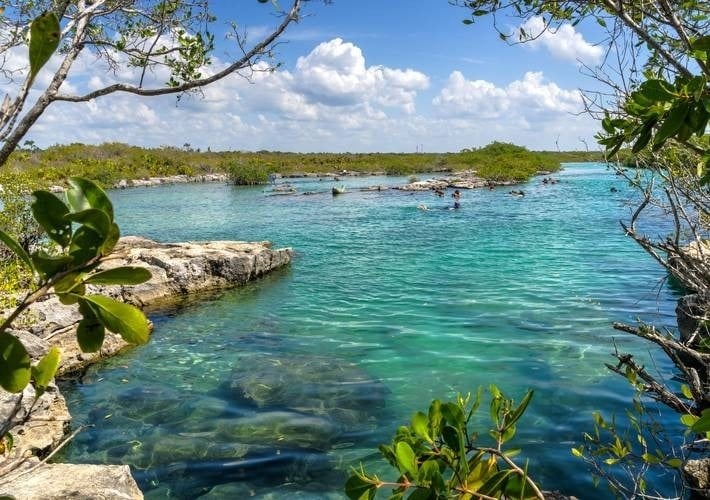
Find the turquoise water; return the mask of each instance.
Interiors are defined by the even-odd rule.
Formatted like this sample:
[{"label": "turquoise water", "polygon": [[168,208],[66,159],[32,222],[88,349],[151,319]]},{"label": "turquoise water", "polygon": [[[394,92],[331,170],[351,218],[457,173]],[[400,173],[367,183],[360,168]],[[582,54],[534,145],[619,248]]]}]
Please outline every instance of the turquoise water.
[{"label": "turquoise water", "polygon": [[[346,466],[364,461],[376,468],[376,444],[388,441],[396,427],[435,398],[444,398],[494,383],[518,399],[528,387],[537,392],[514,441],[529,457],[531,474],[545,487],[588,498],[591,482],[583,464],[568,451],[592,425],[591,411],[622,412],[630,397],[626,382],[605,370],[614,338],[619,346],[646,355],[648,347],[611,329],[611,322],[644,319],[672,326],[676,295],[659,285],[664,273],[621,230],[617,221],[628,216],[630,195],[622,181],[599,164],[567,164],[555,185],[543,185],[538,178],[523,186],[525,198],[510,197],[507,189],[464,191],[461,210],[447,210],[450,200],[396,191],[358,192],[357,186],[404,183],[407,179],[370,177],[346,179],[347,194],[331,197],[332,182],[307,179],[292,182],[301,191],[321,191],[313,196],[271,196],[261,188],[240,188],[216,184],[177,185],[111,192],[123,234],[139,234],[162,241],[222,239],[267,240],[297,250],[292,265],[255,283],[152,317],[156,327],[150,343],[90,369],[81,382],[66,383],[65,393],[76,422],[94,425],[76,438],[62,458],[80,461],[132,464],[147,497],[282,498],[340,498]],[[235,466],[235,458],[246,455],[249,467]],[[416,209],[419,202],[431,206],[430,212]]]}]

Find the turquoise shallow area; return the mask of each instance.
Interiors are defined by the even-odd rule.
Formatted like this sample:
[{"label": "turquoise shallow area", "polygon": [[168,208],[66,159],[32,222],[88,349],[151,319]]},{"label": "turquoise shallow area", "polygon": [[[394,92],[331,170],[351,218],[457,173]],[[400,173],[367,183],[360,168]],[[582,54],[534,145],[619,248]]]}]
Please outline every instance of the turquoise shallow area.
[{"label": "turquoise shallow area", "polygon": [[[216,184],[179,185],[111,192],[123,234],[137,234],[163,241],[220,239],[267,240],[297,250],[292,265],[257,282],[166,314],[152,316],[156,327],[151,342],[89,370],[82,382],[65,384],[66,396],[76,421],[96,426],[82,432],[64,454],[67,460],[134,464],[149,497],[208,495],[229,498],[251,495],[263,498],[340,498],[344,476],[336,471],[361,460],[372,461],[376,444],[388,440],[395,428],[435,398],[450,397],[493,382],[517,399],[530,387],[537,392],[515,440],[531,459],[530,471],[546,487],[588,498],[591,482],[581,463],[568,451],[591,426],[591,411],[621,412],[631,396],[626,383],[605,370],[614,338],[619,346],[647,356],[646,346],[611,329],[611,322],[644,319],[672,326],[675,294],[658,284],[665,274],[622,233],[618,221],[629,216],[628,191],[622,181],[599,164],[567,164],[555,185],[543,185],[538,178],[522,186],[525,198],[510,197],[507,189],[464,191],[461,210],[447,210],[452,199],[393,191],[358,192],[357,186],[404,183],[407,179],[370,177],[345,179],[348,193],[334,198],[328,193],[333,181],[295,180],[299,191],[321,191],[316,195],[271,196],[261,188],[240,188]],[[256,406],[235,396],[229,385],[244,367],[269,379],[285,379],[290,391],[303,395],[319,385],[294,375],[300,365],[317,372],[345,391],[361,413],[350,411],[332,420],[330,413],[292,407]],[[280,447],[302,453],[314,472],[300,471],[290,483],[283,486],[269,468],[258,467],[229,479],[218,471],[225,459],[247,449],[266,454]],[[272,423],[285,432],[283,441],[242,429]],[[343,380],[322,365],[345,366]],[[426,203],[432,210],[417,210],[418,203]]]}]

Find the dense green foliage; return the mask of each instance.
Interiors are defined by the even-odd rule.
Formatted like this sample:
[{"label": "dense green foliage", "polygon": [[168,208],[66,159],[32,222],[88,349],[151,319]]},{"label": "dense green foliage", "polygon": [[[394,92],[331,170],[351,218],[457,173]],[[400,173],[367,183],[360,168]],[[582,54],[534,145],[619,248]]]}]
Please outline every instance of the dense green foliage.
[{"label": "dense green foliage", "polygon": [[0,185],[20,173],[45,187],[62,182],[73,175],[89,178],[106,187],[110,187],[122,179],[134,179],[175,175],[200,175],[210,173],[228,173],[236,184],[266,183],[270,173],[290,174],[307,173],[375,172],[391,175],[404,175],[436,171],[474,169],[483,177],[500,180],[525,180],[540,170],[557,171],[561,162],[601,160],[600,154],[580,152],[532,152],[522,147],[497,142],[482,148],[455,153],[436,154],[372,153],[293,153],[261,151],[257,152],[205,152],[167,147],[149,149],[115,143],[109,143],[98,146],[76,144],[54,146],[43,150],[17,150],[11,156],[5,168],[0,174]]},{"label": "dense green foliage", "polygon": [[[496,386],[490,385],[490,413],[492,428],[486,433],[475,432],[476,413],[481,403],[482,393],[480,389],[473,401],[470,394],[465,397],[459,396],[452,402],[433,401],[427,413],[415,412],[410,425],[399,427],[391,445],[380,445],[380,452],[390,465],[398,471],[400,477],[394,482],[383,481],[376,475],[367,473],[364,469],[354,470],[345,487],[347,496],[354,500],[372,500],[382,488],[393,488],[389,499],[432,500],[454,498],[467,500],[477,498],[543,498],[542,493],[527,474],[527,467],[521,468],[510,459],[520,450],[503,450],[503,445],[514,437],[517,423],[524,413],[533,395],[529,390],[519,404],[504,396]],[[490,439],[489,444],[481,444]]]},{"label": "dense green foliage", "polygon": [[[477,171],[478,175],[486,179],[497,181],[525,181],[540,171],[557,171],[560,167],[560,161],[557,153],[531,152],[523,147],[501,142],[494,142],[484,147],[471,150],[466,150],[458,156],[458,160],[468,165]],[[585,158],[580,153],[579,157]]]},{"label": "dense green foliage", "polygon": [[[30,193],[36,186],[36,182],[29,175],[22,173],[11,176],[6,176],[1,184],[3,188],[0,192],[0,230],[10,234],[17,235],[18,244],[26,251],[36,247],[42,242],[42,234],[39,226],[32,216],[29,200]],[[32,277],[30,272],[22,265],[14,253],[7,248],[0,245],[0,260],[3,264],[0,268],[0,310],[14,305],[14,294],[21,290],[27,289],[31,282]]]}]

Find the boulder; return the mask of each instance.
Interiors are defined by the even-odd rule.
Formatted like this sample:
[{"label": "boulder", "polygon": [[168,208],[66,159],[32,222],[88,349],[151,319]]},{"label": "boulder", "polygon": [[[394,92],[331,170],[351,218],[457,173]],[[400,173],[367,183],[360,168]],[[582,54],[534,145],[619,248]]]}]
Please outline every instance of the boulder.
[{"label": "boulder", "polygon": [[69,498],[76,499],[98,499],[115,500],[122,499],[131,500],[144,498],[131,474],[128,466],[79,465],[69,464],[45,464],[30,473],[23,474],[24,470],[11,477],[5,477],[0,485],[0,495],[8,495],[18,500],[57,500]]}]

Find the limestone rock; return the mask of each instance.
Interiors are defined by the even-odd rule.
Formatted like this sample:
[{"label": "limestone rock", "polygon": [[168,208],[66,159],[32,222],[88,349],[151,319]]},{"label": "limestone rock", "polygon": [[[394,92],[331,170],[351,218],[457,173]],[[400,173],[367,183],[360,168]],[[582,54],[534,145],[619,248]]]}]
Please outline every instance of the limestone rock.
[{"label": "limestone rock", "polygon": [[[105,294],[142,308],[164,306],[183,296],[241,285],[289,263],[292,255],[292,249],[272,249],[269,242],[252,243],[235,241],[194,242],[163,244],[141,237],[124,237],[119,242],[111,259],[104,264],[103,269],[125,266],[139,266],[149,269],[153,277],[147,282],[136,286],[90,286],[92,292]],[[87,354],[80,351],[76,339],[75,328],[81,317],[76,306],[63,306],[55,296],[32,305],[29,312],[30,332],[20,332],[19,337],[27,338],[34,358],[44,354],[51,345],[58,345],[62,351],[62,360],[58,375],[74,372],[100,359],[114,354],[129,346],[118,336],[108,332],[100,353]]]},{"label": "limestone rock", "polygon": [[441,190],[445,189],[450,186],[449,180],[443,179],[429,179],[422,181],[415,181],[399,187],[395,188],[404,191],[420,191]]},{"label": "limestone rock", "polygon": [[172,176],[156,177],[128,180],[122,179],[112,187],[116,188],[123,189],[129,187],[143,187],[154,186],[164,184],[176,184],[202,182],[225,182],[229,179],[226,173],[213,173],[193,176],[181,174]]},{"label": "limestone rock", "polygon": [[446,177],[412,182],[403,186],[395,187],[395,189],[406,191],[415,191],[444,190],[448,188],[461,189],[476,189],[486,187],[501,185],[510,185],[516,183],[512,181],[501,181],[487,180],[478,176],[476,171],[472,170],[457,172]]},{"label": "limestone rock", "polygon": [[128,466],[79,465],[67,464],[44,464],[31,473],[22,475],[16,473],[14,477],[4,478],[0,486],[0,495],[10,495],[17,500],[56,500],[69,498],[76,499],[100,499],[113,500],[122,499],[131,500],[144,498],[131,474]]},{"label": "limestone rock", "polygon": [[[14,445],[10,453],[4,456],[5,460],[21,459],[36,455],[43,455],[58,445],[68,430],[71,418],[64,398],[58,390],[56,385],[52,384],[32,408],[34,397],[34,389],[30,386],[26,387],[22,394],[11,394],[0,390],[0,421],[5,422],[11,419],[18,423],[10,430],[14,440]],[[31,417],[22,423],[31,408]]]},{"label": "limestone rock", "polygon": [[683,465],[683,474],[686,481],[693,491],[690,498],[707,498],[710,494],[710,459],[691,460],[687,460]]}]

